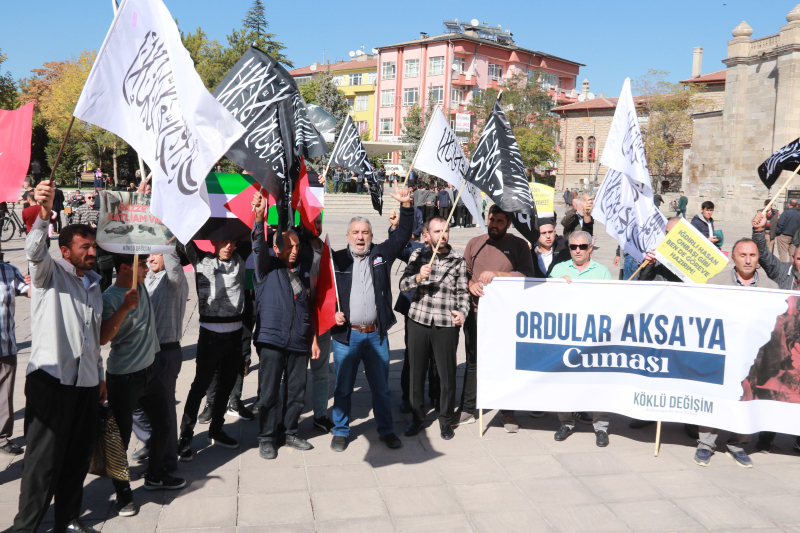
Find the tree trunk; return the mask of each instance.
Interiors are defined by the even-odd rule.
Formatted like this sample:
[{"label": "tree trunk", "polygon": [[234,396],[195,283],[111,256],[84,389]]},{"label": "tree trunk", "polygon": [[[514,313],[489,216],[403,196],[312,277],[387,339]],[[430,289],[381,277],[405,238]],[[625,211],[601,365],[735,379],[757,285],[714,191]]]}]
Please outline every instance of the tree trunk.
[{"label": "tree trunk", "polygon": [[114,182],[116,186],[119,182],[118,175],[117,152],[117,139],[115,135],[114,140],[112,156],[113,164],[113,168]]}]

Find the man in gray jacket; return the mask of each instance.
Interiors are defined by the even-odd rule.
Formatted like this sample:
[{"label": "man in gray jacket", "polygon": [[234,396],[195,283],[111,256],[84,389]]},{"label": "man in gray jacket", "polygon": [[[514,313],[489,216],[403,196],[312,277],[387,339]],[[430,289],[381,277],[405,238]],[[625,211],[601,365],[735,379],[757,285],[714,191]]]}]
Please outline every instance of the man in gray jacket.
[{"label": "man in gray jacket", "polygon": [[79,522],[83,484],[89,468],[99,404],[105,401],[106,393],[99,339],[103,307],[99,275],[92,271],[96,258],[95,231],[87,225],[74,224],[64,228],[58,239],[63,259],[55,260],[50,256],[45,242],[54,198],[54,188],[48,179],[36,186],[34,199],[42,208],[26,240],[26,252],[32,285],[31,320],[32,344],[25,386],[25,435],[27,443],[18,512],[14,520],[14,531],[35,531],[40,526],[51,500],[55,497],[54,530],[97,531]]}]

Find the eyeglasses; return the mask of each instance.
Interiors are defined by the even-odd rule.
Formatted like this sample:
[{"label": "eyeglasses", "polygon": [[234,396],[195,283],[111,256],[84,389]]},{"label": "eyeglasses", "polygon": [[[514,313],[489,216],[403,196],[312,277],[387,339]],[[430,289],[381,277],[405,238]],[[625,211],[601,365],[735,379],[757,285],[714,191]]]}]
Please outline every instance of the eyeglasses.
[{"label": "eyeglasses", "polygon": [[94,196],[87,196],[84,198],[89,199],[93,199],[96,197]]},{"label": "eyeglasses", "polygon": [[579,249],[583,251],[589,250],[588,249],[590,245],[588,244],[570,244],[568,248],[572,251],[574,251]]}]

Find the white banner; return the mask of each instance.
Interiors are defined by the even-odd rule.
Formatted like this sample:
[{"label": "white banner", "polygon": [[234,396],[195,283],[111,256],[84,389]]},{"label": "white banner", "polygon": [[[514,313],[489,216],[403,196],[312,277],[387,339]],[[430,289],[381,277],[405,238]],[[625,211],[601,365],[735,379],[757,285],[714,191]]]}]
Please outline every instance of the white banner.
[{"label": "white banner", "polygon": [[211,168],[246,130],[207,90],[196,72],[188,51],[183,46],[173,18],[161,0],[123,0],[90,73],[74,112],[75,117],[115,133],[129,143],[147,163],[153,174],[152,212],[167,225],[182,242],[187,242],[209,217],[210,212],[205,182],[205,178]]},{"label": "white banner", "polygon": [[151,198],[145,194],[102,190],[99,194],[100,206],[96,235],[97,243],[104,250],[115,253],[136,254],[156,254],[173,253],[176,244],[174,235],[170,231],[150,210]]},{"label": "white banner", "polygon": [[455,118],[455,132],[469,132],[471,129],[471,115],[467,113],[456,113]]},{"label": "white banner", "polygon": [[795,292],[720,286],[604,281],[576,281],[494,278],[480,301],[478,320],[477,404],[479,408],[561,412],[588,411],[612,412],[639,419],[690,423],[747,434],[767,430],[800,436],[800,355],[800,297]]},{"label": "white banner", "polygon": [[[419,170],[431,174],[452,184],[459,191],[469,163],[455,135],[449,125],[441,109],[437,107],[434,111],[429,124],[421,141],[415,158],[414,167]],[[473,219],[485,233],[486,230],[481,212],[482,199],[480,190],[471,183],[467,182],[462,192],[461,197],[465,206],[472,215]]]},{"label": "white banner", "polygon": [[595,199],[592,215],[595,219],[605,225],[606,230],[620,245],[625,251],[641,262],[648,251],[656,248],[666,234],[666,219],[653,202],[653,193],[635,106],[630,89],[630,79],[626,77],[617,105],[607,141],[602,154],[601,163],[609,168]]}]

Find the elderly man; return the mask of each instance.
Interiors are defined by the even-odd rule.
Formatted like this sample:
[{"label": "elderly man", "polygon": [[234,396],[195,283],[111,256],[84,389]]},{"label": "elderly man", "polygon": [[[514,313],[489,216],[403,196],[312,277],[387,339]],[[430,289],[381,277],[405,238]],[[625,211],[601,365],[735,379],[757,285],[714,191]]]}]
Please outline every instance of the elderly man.
[{"label": "elderly man", "polygon": [[425,380],[431,357],[435,359],[440,382],[439,411],[440,434],[447,441],[455,436],[452,427],[455,404],[456,380],[456,356],[460,328],[469,312],[469,299],[468,282],[465,259],[448,244],[449,236],[446,220],[441,217],[434,217],[425,223],[423,233],[427,246],[412,253],[400,282],[400,291],[414,291],[406,325],[408,334],[410,373],[410,401],[414,419],[405,431],[405,436],[415,436],[423,427],[426,415],[424,397]]},{"label": "elderly man", "polygon": [[572,209],[568,210],[562,219],[561,223],[563,227],[563,237],[568,240],[572,232],[581,230],[593,235],[593,220],[591,213],[593,206],[593,197],[584,196],[583,200],[575,197],[572,202]]},{"label": "elderly man", "polygon": [[[254,340],[259,352],[260,367],[259,371],[260,383],[259,413],[260,431],[258,436],[260,457],[275,460],[281,440],[289,447],[299,450],[310,450],[314,446],[298,435],[297,430],[304,403],[308,358],[319,359],[320,352],[311,319],[310,298],[310,263],[298,263],[300,237],[291,229],[276,237],[283,239],[283,247],[273,245],[272,250],[265,250],[264,214],[268,200],[257,192],[253,199],[255,222],[252,233],[252,243],[256,259],[255,284],[257,318]],[[282,410],[278,400],[285,373],[285,400]]]},{"label": "elderly man", "polygon": [[62,259],[56,260],[51,257],[45,245],[55,190],[48,179],[36,186],[34,201],[40,205],[40,214],[26,240],[26,252],[32,285],[31,322],[32,344],[25,386],[25,434],[27,446],[22,477],[18,513],[14,520],[14,531],[37,531],[51,501],[55,497],[54,530],[95,531],[79,521],[84,480],[89,468],[99,403],[106,401],[106,391],[100,347],[100,333],[103,304],[98,275],[92,271],[96,256],[95,234],[91,226],[74,224],[64,229],[59,236]]},{"label": "elderly man", "polygon": [[[591,235],[583,231],[576,231],[571,234],[569,240],[569,247],[571,260],[558,264],[551,272],[549,277],[565,279],[569,284],[574,280],[611,280],[611,275],[608,268],[592,260],[591,256],[593,248]],[[608,446],[609,440],[608,434],[609,420],[608,413],[600,412],[594,412],[592,422],[596,436],[596,446],[603,447]],[[561,426],[554,435],[555,441],[564,441],[575,431],[575,418],[573,413],[559,413],[559,419]]]},{"label": "elderly man", "polygon": [[394,433],[388,384],[389,366],[388,330],[397,322],[392,309],[391,266],[410,239],[414,215],[407,189],[397,186],[391,196],[402,204],[398,229],[381,244],[372,244],[373,231],[369,220],[362,217],[351,218],[347,232],[348,247],[333,254],[333,260],[341,311],[336,313],[336,324],[332,329],[334,360],[336,379],[334,394],[332,451],[342,452],[347,448],[350,429],[351,397],[359,366],[363,360],[366,377],[372,393],[373,407],[380,438],[389,448],[399,448],[403,444]]},{"label": "elderly man", "polygon": [[72,224],[87,224],[96,229],[99,215],[99,210],[95,206],[97,192],[91,191],[84,196],[85,203],[76,208],[73,213]]},{"label": "elderly man", "polygon": [[[747,238],[742,238],[735,243],[730,254],[735,267],[729,271],[724,271],[709,280],[708,284],[753,288],[768,288],[779,289],[778,285],[766,276],[757,272],[759,260],[759,248],[754,240]],[[707,427],[699,427],[699,434],[698,445],[694,458],[695,463],[701,466],[708,466],[711,456],[713,455],[719,430]],[[727,445],[726,455],[732,459],[739,466],[746,468],[752,468],[752,461],[743,449],[749,442],[751,436],[731,433]]]}]

